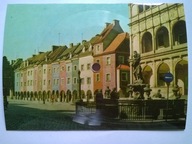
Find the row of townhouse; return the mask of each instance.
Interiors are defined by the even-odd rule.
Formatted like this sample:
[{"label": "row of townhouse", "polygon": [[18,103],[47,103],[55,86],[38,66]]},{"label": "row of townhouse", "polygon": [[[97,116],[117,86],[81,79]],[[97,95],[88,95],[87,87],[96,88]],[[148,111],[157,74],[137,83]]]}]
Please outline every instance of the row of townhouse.
[{"label": "row of townhouse", "polygon": [[[71,43],[69,47],[65,46],[53,46],[51,51],[43,52],[39,52],[39,54],[33,56],[21,62],[19,67],[15,71],[15,83],[14,94],[16,97],[45,98],[49,99],[53,96],[60,101],[73,101],[80,98],[87,99],[87,100],[92,99],[96,90],[100,89],[104,92],[107,86],[111,89],[116,88],[119,90],[121,89],[125,89],[125,87],[129,82],[129,68],[127,60],[129,56],[129,37],[128,33],[123,32],[118,20],[115,20],[111,23],[106,23],[106,25],[102,32],[93,37],[88,41],[84,40],[80,43],[74,45]],[[96,72],[92,70],[92,66],[96,63],[100,64],[100,69]]]}]

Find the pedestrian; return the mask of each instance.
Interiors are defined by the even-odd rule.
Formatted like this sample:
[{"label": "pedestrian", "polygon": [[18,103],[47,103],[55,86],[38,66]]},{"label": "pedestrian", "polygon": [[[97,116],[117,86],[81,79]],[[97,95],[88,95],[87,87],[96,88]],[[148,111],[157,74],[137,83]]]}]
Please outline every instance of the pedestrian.
[{"label": "pedestrian", "polygon": [[107,89],[105,91],[105,98],[110,98],[111,89],[110,91],[109,86],[107,86]]},{"label": "pedestrian", "polygon": [[113,88],[113,89],[110,95],[111,99],[115,100],[119,99],[119,98],[116,88]]},{"label": "pedestrian", "polygon": [[102,108],[103,104],[103,96],[101,88],[99,91],[98,89],[98,92],[96,94],[96,111],[100,113],[103,113],[101,112],[103,107]]},{"label": "pedestrian", "polygon": [[52,93],[51,98],[51,102],[53,105],[54,101],[54,95]]},{"label": "pedestrian", "polygon": [[161,90],[159,89],[156,94],[152,95],[156,98],[162,98]]}]

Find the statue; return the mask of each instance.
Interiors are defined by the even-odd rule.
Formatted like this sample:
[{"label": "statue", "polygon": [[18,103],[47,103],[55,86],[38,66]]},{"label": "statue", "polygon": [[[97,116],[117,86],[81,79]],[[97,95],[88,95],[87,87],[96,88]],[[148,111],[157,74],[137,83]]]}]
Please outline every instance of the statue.
[{"label": "statue", "polygon": [[141,80],[143,80],[142,73],[142,69],[140,65],[140,55],[141,54],[137,53],[137,51],[134,51],[132,65],[134,69],[133,68],[133,73],[136,81]]}]

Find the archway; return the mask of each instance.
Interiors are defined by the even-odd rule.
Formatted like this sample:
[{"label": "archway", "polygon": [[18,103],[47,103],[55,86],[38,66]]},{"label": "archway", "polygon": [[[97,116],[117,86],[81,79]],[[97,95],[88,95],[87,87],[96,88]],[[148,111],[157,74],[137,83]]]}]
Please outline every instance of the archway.
[{"label": "archway", "polygon": [[60,102],[65,101],[65,93],[63,89],[60,93]]},{"label": "archway", "polygon": [[47,95],[46,97],[46,91],[43,91],[42,98],[44,104],[46,99]]},{"label": "archway", "polygon": [[159,67],[157,73],[157,86],[166,86],[164,80],[163,82],[163,77],[165,73],[170,72],[170,68],[169,67],[166,63],[162,63]]},{"label": "archway", "polygon": [[178,21],[173,27],[173,45],[177,45],[185,43],[187,43],[186,27],[185,21]]},{"label": "archway", "polygon": [[24,96],[24,92],[21,92],[20,97],[20,99],[23,99]]},{"label": "archway", "polygon": [[48,91],[47,94],[47,101],[49,101],[50,100],[51,102],[51,91]]},{"label": "archway", "polygon": [[87,96],[87,100],[90,100],[92,98],[92,94],[91,90],[88,90],[86,94]]},{"label": "archway", "polygon": [[38,97],[38,95],[36,91],[34,93],[34,99],[35,101]]},{"label": "archway", "polygon": [[164,27],[160,27],[157,32],[156,37],[156,47],[157,49],[161,48],[165,47],[164,48],[169,46],[169,37],[167,28],[163,26]]},{"label": "archway", "polygon": [[152,36],[150,32],[147,32],[143,35],[142,40],[142,53],[144,53],[152,51]]},{"label": "archway", "polygon": [[73,93],[73,101],[77,99],[77,90],[74,90]]},{"label": "archway", "polygon": [[71,101],[71,91],[69,90],[67,90],[66,96],[67,94],[66,101],[67,102]]},{"label": "archway", "polygon": [[84,99],[85,97],[85,91],[83,90],[81,90],[81,98]]},{"label": "archway", "polygon": [[175,76],[176,84],[180,87],[180,91],[182,95],[187,95],[188,93],[188,62],[186,60],[182,60],[180,61],[176,64],[175,71]]},{"label": "archway", "polygon": [[147,65],[148,66],[145,66],[142,73],[143,75],[143,79],[145,84],[150,84],[150,79],[153,73],[152,68],[151,67]]},{"label": "archway", "polygon": [[33,92],[31,90],[30,95],[30,99],[32,102],[33,96]]},{"label": "archway", "polygon": [[57,89],[56,94],[56,102],[58,102],[59,96],[59,91]]}]

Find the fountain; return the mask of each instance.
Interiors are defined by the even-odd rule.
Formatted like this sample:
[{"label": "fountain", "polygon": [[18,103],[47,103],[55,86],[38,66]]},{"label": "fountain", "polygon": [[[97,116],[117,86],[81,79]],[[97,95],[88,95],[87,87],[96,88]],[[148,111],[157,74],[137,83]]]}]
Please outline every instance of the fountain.
[{"label": "fountain", "polygon": [[131,95],[132,98],[132,94],[133,92],[139,94],[138,100],[139,99],[144,99],[144,92],[146,92],[148,96],[149,97],[151,90],[149,86],[150,85],[144,84],[143,79],[142,73],[142,69],[140,65],[140,59],[141,61],[140,54],[136,51],[134,51],[133,58],[134,59],[130,59],[127,61],[132,62],[133,72],[134,77],[134,81],[133,84],[128,84],[128,85],[129,90],[128,91]]}]

